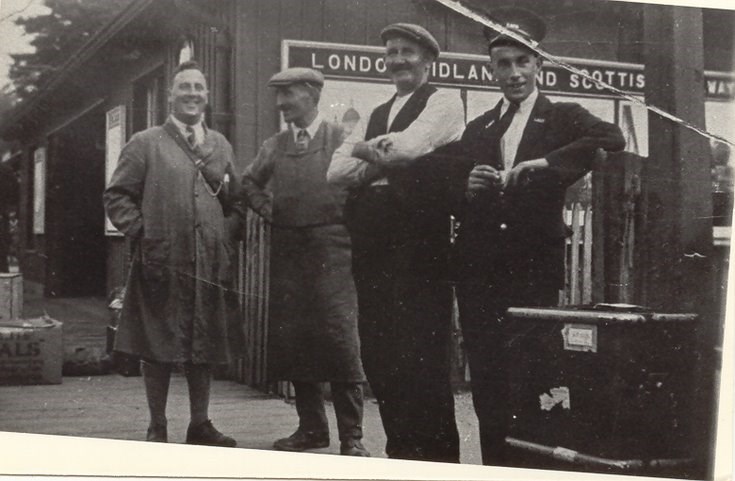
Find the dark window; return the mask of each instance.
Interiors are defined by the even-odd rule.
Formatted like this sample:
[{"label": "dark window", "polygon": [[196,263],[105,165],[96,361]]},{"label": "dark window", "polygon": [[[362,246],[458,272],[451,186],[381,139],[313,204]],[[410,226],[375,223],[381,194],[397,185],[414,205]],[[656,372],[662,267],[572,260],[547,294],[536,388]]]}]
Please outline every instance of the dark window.
[{"label": "dark window", "polygon": [[133,133],[143,130],[156,125],[160,125],[165,121],[166,115],[166,92],[163,68],[159,68],[154,71],[146,75],[134,83],[133,88],[132,123],[132,129]]}]

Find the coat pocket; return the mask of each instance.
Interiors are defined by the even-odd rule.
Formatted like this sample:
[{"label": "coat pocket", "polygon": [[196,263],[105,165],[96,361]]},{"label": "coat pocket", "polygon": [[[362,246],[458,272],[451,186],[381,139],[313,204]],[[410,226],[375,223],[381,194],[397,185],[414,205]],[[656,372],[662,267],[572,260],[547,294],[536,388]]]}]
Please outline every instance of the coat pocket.
[{"label": "coat pocket", "polygon": [[164,239],[144,238],[141,241],[141,251],[142,273],[143,277],[147,280],[155,281],[163,279],[166,275],[169,259],[170,242]]},{"label": "coat pocket", "polygon": [[142,284],[151,307],[156,306],[160,306],[164,303],[168,296],[171,273],[170,258],[170,243],[167,239],[142,238],[140,246]]}]

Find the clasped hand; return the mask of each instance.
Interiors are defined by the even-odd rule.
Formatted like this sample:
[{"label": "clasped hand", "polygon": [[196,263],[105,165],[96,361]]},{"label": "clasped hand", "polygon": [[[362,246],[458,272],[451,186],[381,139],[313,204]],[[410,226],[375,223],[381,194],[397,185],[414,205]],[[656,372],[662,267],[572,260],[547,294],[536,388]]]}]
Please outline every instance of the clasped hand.
[{"label": "clasped hand", "polygon": [[530,181],[530,174],[534,171],[548,168],[549,165],[546,159],[542,158],[521,162],[519,163],[505,175],[497,169],[488,165],[476,165],[470,173],[467,186],[468,197],[473,198],[479,193],[491,191],[508,190],[523,187]]},{"label": "clasped hand", "polygon": [[390,166],[394,167],[404,165],[405,162],[411,160],[408,158],[403,158],[394,148],[392,140],[386,135],[374,138],[368,141],[358,142],[353,149],[353,156],[374,164],[385,167]]}]

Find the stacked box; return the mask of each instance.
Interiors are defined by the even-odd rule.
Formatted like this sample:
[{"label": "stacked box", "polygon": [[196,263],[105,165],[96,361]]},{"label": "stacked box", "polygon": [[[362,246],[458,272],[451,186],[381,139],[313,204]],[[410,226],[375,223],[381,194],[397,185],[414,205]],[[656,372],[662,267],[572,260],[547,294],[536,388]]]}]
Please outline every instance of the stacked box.
[{"label": "stacked box", "polygon": [[22,314],[23,298],[23,284],[22,275],[15,273],[0,273],[0,324],[20,318]]},{"label": "stacked box", "polygon": [[62,382],[63,341],[62,334],[62,323],[46,316],[41,318],[0,322],[0,385],[37,384],[58,384]]}]

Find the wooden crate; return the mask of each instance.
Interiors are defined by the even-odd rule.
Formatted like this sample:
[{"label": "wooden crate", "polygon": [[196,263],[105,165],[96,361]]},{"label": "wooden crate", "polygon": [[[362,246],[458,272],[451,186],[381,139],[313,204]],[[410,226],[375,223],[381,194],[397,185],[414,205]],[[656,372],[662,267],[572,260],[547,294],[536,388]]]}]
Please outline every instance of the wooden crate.
[{"label": "wooden crate", "polygon": [[23,300],[23,282],[22,275],[15,273],[2,273],[0,276],[0,323],[7,321],[11,321],[20,318],[22,314]]},{"label": "wooden crate", "polygon": [[45,316],[40,318],[28,319],[21,319],[0,323],[0,385],[43,384],[58,384],[62,382],[63,344],[62,323]]}]

